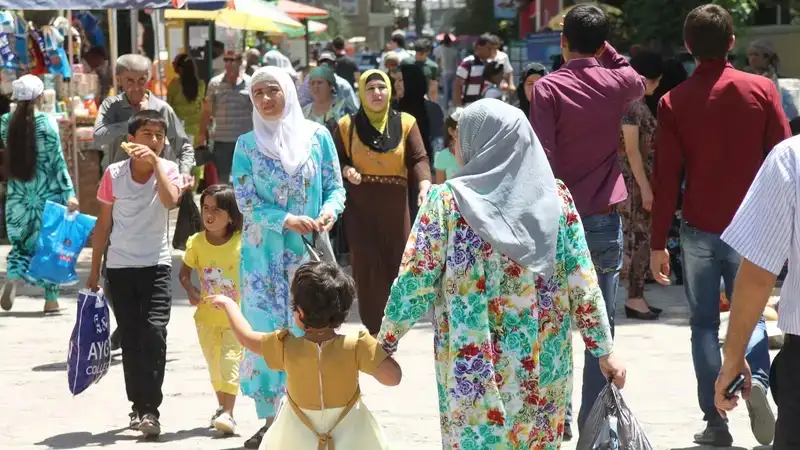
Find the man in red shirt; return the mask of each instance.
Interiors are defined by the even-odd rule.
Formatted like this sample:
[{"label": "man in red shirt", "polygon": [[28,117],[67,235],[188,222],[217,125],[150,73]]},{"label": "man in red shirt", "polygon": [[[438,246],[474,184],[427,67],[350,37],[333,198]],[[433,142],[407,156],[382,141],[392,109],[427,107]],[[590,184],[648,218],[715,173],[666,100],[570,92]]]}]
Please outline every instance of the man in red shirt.
[{"label": "man in red shirt", "polygon": [[[771,79],[735,70],[727,61],[727,54],[734,46],[733,23],[730,14],[720,6],[711,4],[697,7],[687,16],[684,27],[685,44],[699,64],[689,79],[666,94],[659,103],[653,174],[654,203],[652,212],[651,267],[654,276],[660,284],[669,284],[669,255],[665,247],[669,228],[674,214],[684,171],[686,176],[682,210],[683,218],[680,231],[685,292],[689,304],[693,361],[698,382],[698,400],[708,427],[694,437],[696,444],[729,447],[733,441],[726,422],[714,406],[714,384],[721,365],[719,342],[720,313],[719,309],[720,279],[724,279],[727,297],[731,299],[734,279],[742,258],[719,237],[731,221],[768,152],[777,144],[790,136],[789,126],[782,109],[780,95]],[[760,443],[765,446],[773,440],[775,419],[766,397],[770,362],[766,329],[762,319],[748,344],[747,359],[753,373],[753,385],[748,404],[753,432]]]}]

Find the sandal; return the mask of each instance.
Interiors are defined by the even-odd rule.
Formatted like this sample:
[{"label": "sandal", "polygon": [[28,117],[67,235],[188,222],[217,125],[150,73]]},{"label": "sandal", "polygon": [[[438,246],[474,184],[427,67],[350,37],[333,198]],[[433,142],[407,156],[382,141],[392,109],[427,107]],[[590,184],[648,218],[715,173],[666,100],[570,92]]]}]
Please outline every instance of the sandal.
[{"label": "sandal", "polygon": [[265,425],[260,429],[250,438],[244,443],[244,448],[247,449],[257,450],[259,447],[266,433],[270,426],[271,425]]},{"label": "sandal", "polygon": [[44,310],[44,314],[47,315],[56,315],[61,313],[62,309],[59,304],[58,301],[46,301],[45,303]]}]

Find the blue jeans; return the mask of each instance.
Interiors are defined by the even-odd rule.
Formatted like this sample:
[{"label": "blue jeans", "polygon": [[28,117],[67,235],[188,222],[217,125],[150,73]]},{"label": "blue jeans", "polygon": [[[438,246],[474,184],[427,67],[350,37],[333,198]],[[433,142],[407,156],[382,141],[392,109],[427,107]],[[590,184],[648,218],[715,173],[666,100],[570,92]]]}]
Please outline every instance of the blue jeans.
[{"label": "blue jeans", "polygon": [[[621,218],[615,210],[610,214],[599,214],[582,217],[582,221],[588,246],[591,254],[604,300],[612,335],[614,335],[616,300],[619,282],[619,275],[622,265],[623,240]],[[599,360],[586,350],[583,375],[581,407],[578,417],[578,430],[580,431],[601,390],[605,387],[607,381],[600,370]],[[572,419],[572,406],[570,398],[566,415],[566,423],[570,423]]]},{"label": "blue jeans", "polygon": [[[721,355],[719,341],[720,313],[720,278],[724,280],[727,299],[732,299],[734,282],[741,260],[740,256],[716,234],[704,232],[693,227],[684,221],[681,225],[680,234],[685,293],[690,308],[691,346],[693,361],[697,382],[697,390],[699,405],[709,426],[716,427],[727,427],[726,421],[718,414],[714,404],[714,385],[721,367]],[[767,389],[769,385],[769,374],[770,362],[767,331],[763,315],[751,336],[746,352],[746,358],[752,370],[753,381],[761,383]]]},{"label": "blue jeans", "polygon": [[442,76],[442,84],[443,90],[442,95],[440,98],[440,106],[447,116],[450,105],[454,100],[454,93],[453,91],[456,74],[447,74]]}]

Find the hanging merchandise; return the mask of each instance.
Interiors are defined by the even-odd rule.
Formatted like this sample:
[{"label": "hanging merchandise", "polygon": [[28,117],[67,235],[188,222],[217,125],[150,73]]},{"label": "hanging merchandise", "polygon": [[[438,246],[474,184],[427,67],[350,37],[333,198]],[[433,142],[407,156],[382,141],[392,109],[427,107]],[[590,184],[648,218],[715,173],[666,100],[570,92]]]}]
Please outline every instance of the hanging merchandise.
[{"label": "hanging merchandise", "polygon": [[[70,24],[66,17],[61,16],[53,19],[51,22],[51,26],[55,28],[61,35],[66,42],[68,35],[67,33],[72,33],[73,39],[72,38],[73,48],[73,54],[79,57],[82,53],[81,49],[82,47],[82,39],[80,31],[75,27]],[[80,26],[80,24],[73,20],[73,22]],[[67,46],[62,44],[61,47],[65,47]],[[65,49],[65,53],[68,54],[68,53]]]},{"label": "hanging merchandise", "polygon": [[0,66],[4,69],[9,69],[16,70],[20,68],[19,60],[14,53],[12,46],[12,39],[14,35],[14,15],[7,11],[2,11],[0,14]]},{"label": "hanging merchandise", "polygon": [[71,79],[71,65],[67,54],[64,48],[65,38],[54,26],[43,26],[40,33],[42,47],[49,73],[56,75],[61,75],[65,79]]},{"label": "hanging merchandise", "polygon": [[28,48],[29,60],[28,73],[35,75],[42,75],[48,72],[48,58],[45,58],[44,47],[44,42],[40,32],[30,25],[29,30]]},{"label": "hanging merchandise", "polygon": [[20,70],[23,72],[31,72],[31,60],[29,52],[29,25],[20,14],[12,14],[15,41],[13,45],[14,52],[19,60]]},{"label": "hanging merchandise", "polygon": [[89,12],[82,11],[73,13],[73,22],[78,21],[83,29],[89,42],[91,47],[105,47],[106,45],[104,34],[97,18]]}]

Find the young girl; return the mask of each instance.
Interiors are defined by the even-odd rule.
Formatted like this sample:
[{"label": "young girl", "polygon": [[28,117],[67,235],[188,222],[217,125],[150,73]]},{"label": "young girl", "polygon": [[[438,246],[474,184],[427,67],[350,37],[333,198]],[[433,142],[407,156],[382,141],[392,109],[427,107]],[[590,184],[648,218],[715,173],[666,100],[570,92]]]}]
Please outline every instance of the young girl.
[{"label": "young girl", "polygon": [[445,148],[435,153],[434,158],[434,168],[436,171],[435,178],[436,184],[441,184],[454,175],[460,167],[454,153],[453,146],[457,144],[456,136],[458,120],[464,108],[458,107],[445,119]]},{"label": "young girl", "polygon": [[[224,312],[215,308],[206,298],[213,295],[223,295],[232,299],[233,304],[239,304],[239,269],[241,242],[242,215],[238,209],[233,190],[230,186],[217,184],[206,188],[201,196],[202,215],[205,230],[194,235],[188,239],[180,275],[181,284],[187,292],[191,304],[197,306],[195,318],[199,341],[208,365],[212,383],[218,402],[218,407],[211,420],[211,427],[226,434],[234,434],[236,425],[232,415],[239,386],[239,366],[243,356],[243,350],[232,331]],[[192,270],[197,270],[201,285],[199,289],[191,283]]]},{"label": "young girl", "polygon": [[502,82],[504,75],[504,65],[493,61],[491,61],[484,66],[484,83],[482,93],[482,98],[491,98],[505,101],[505,96],[500,87],[500,83]]},{"label": "young girl", "polygon": [[262,441],[260,449],[319,449],[334,448],[340,449],[383,450],[388,448],[382,433],[373,416],[360,400],[359,371],[371,375],[384,385],[395,386],[400,382],[402,374],[399,366],[365,330],[356,335],[339,335],[336,331],[345,321],[356,294],[354,281],[337,266],[326,262],[311,262],[298,267],[293,279],[291,289],[295,322],[304,332],[304,337],[297,337],[284,330],[266,334],[254,332],[233,300],[221,295],[213,297],[213,303],[228,314],[232,329],[241,343],[252,352],[262,355],[270,369],[285,371],[287,376],[287,393],[282,401],[279,414]]}]

